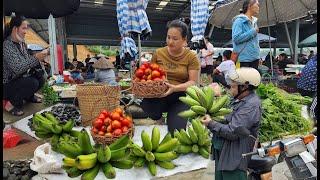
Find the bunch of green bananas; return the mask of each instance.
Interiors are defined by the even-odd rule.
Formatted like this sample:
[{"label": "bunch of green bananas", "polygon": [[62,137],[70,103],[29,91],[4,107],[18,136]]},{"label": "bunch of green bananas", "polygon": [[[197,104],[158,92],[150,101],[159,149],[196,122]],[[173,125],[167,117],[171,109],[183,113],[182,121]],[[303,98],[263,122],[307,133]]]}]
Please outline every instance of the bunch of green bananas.
[{"label": "bunch of green bananas", "polygon": [[[63,159],[63,167],[66,171],[69,177],[73,178],[82,175],[80,179],[89,180],[93,180],[97,175],[101,167],[103,172],[108,179],[112,179],[115,178],[116,174],[114,167],[122,169],[129,169],[133,167],[133,162],[127,158],[129,153],[128,143],[130,142],[129,136],[123,136],[109,146],[107,145],[97,145],[95,149],[91,146],[90,141],[87,137],[88,133],[83,129],[80,133],[78,144],[81,145],[82,153],[75,156],[71,156],[67,154]],[[75,150],[74,148],[70,150]]]},{"label": "bunch of green bananas", "polygon": [[192,124],[187,127],[187,132],[183,129],[179,130],[181,131],[175,130],[174,135],[174,137],[178,139],[179,140],[179,144],[177,148],[175,150],[176,152],[181,154],[196,153],[200,154],[202,156],[207,159],[209,158],[209,154],[211,150],[211,139],[209,135],[209,130],[202,125],[199,119],[194,119],[190,122]]},{"label": "bunch of green bananas", "polygon": [[186,92],[187,96],[183,97],[179,97],[179,100],[191,107],[189,108],[191,109],[178,113],[179,116],[186,119],[191,120],[195,118],[201,116],[205,116],[203,115],[208,114],[216,120],[223,120],[225,115],[226,115],[232,112],[232,110],[227,108],[224,108],[227,103],[228,103],[229,99],[228,95],[224,95],[221,97],[215,98],[215,95],[213,90],[211,87],[207,86],[200,88],[199,87],[194,85],[187,88]]},{"label": "bunch of green bananas", "polygon": [[35,135],[40,138],[42,139],[46,139],[51,137],[54,135],[60,135],[64,133],[70,133],[72,129],[74,126],[74,120],[69,120],[66,124],[62,125],[59,122],[54,116],[54,115],[49,112],[46,112],[45,114],[44,112],[44,116],[39,113],[35,113],[33,116],[32,121],[32,125],[35,131]]},{"label": "bunch of green bananas", "polygon": [[148,133],[143,130],[141,134],[142,144],[143,142],[143,147],[141,147],[135,143],[131,142],[130,149],[131,147],[131,153],[129,159],[134,161],[133,165],[138,168],[147,165],[150,173],[154,176],[157,174],[156,164],[165,169],[172,169],[177,166],[170,161],[177,158],[178,156],[174,150],[178,144],[178,138],[173,138],[169,132],[163,139],[160,143],[160,130],[155,126],[152,131],[151,139]]}]

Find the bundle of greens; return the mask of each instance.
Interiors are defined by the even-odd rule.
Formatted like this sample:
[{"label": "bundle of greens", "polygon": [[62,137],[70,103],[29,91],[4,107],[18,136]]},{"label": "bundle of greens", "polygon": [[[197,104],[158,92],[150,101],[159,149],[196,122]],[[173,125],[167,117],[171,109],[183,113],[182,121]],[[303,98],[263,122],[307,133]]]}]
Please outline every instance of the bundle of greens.
[{"label": "bundle of greens", "polygon": [[310,131],[312,127],[312,121],[301,116],[301,109],[302,105],[307,105],[311,103],[312,99],[308,97],[304,97],[298,94],[290,94],[278,88],[271,83],[267,84],[260,84],[256,91],[256,92],[260,97],[262,101],[262,106],[263,110],[262,117],[262,121],[260,127],[259,137],[261,142],[264,142],[287,135],[298,134],[302,134],[306,133]]},{"label": "bundle of greens", "polygon": [[41,91],[44,97],[44,104],[47,106],[53,105],[57,103],[58,101],[59,103],[59,96],[57,92],[55,92],[53,88],[46,82],[42,88]]}]

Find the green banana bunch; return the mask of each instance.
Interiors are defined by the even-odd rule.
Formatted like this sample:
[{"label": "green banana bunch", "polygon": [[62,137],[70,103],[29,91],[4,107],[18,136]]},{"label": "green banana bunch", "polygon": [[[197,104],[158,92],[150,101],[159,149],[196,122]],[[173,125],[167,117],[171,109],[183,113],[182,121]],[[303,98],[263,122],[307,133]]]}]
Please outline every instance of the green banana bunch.
[{"label": "green banana bunch", "polygon": [[[192,119],[191,123],[192,124],[187,127],[187,131],[183,129],[179,130],[181,131],[175,130],[174,133],[174,137],[178,139],[179,140],[179,144],[177,148],[174,151],[181,154],[196,153],[197,153],[205,158],[209,158],[209,154],[208,150],[211,149],[211,139],[209,136],[209,132],[207,128],[201,124],[200,120],[196,119]],[[157,155],[159,154],[155,154],[157,161]]]},{"label": "green banana bunch", "polygon": [[213,90],[211,87],[207,86],[200,88],[194,85],[187,88],[186,93],[187,95],[184,97],[179,97],[179,100],[190,107],[190,109],[178,113],[178,117],[179,116],[190,121],[195,118],[208,114],[212,117],[216,118],[217,117],[221,117],[231,113],[232,111],[233,110],[226,108],[222,108],[224,107],[228,104],[229,100],[228,94],[221,97],[215,99],[215,95]]},{"label": "green banana bunch", "polygon": [[[139,168],[147,165],[150,173],[154,176],[156,175],[157,171],[156,165],[167,169],[171,169],[176,167],[171,161],[179,156],[172,150],[177,149],[178,142],[178,138],[172,138],[171,134],[167,133],[165,137],[160,141],[160,132],[157,126],[153,126],[151,138],[147,132],[143,130],[141,134],[141,138],[143,146],[141,148],[138,144],[133,143],[129,146],[131,150],[132,156],[135,156],[131,162],[133,162],[132,166]],[[128,169],[132,165],[128,163],[130,165],[127,165]]]},{"label": "green banana bunch", "polygon": [[85,129],[83,128],[80,132],[78,139],[78,143],[82,149],[84,155],[93,153],[94,151],[94,150],[91,144],[89,135]]},{"label": "green banana bunch", "polygon": [[111,151],[109,147],[107,145],[104,147],[101,145],[98,149],[97,156],[98,160],[100,163],[104,163],[108,162],[111,158]]},{"label": "green banana bunch", "polygon": [[98,163],[92,168],[87,170],[82,174],[81,179],[82,180],[94,180],[98,173],[100,169],[100,164]]},{"label": "green banana bunch", "polygon": [[67,123],[62,126],[63,133],[64,132],[68,132],[67,133],[71,132],[72,128],[73,128],[75,123],[73,119],[69,119],[71,120],[67,121]]},{"label": "green banana bunch", "polygon": [[92,154],[82,155],[77,156],[75,162],[76,160],[76,167],[81,170],[85,170],[93,168],[97,163],[97,153],[90,153]]},{"label": "green banana bunch", "polygon": [[68,157],[72,158],[76,158],[78,156],[82,154],[82,149],[78,144],[74,142],[69,142],[64,141],[60,142],[57,146],[58,152],[62,153],[63,154]]}]

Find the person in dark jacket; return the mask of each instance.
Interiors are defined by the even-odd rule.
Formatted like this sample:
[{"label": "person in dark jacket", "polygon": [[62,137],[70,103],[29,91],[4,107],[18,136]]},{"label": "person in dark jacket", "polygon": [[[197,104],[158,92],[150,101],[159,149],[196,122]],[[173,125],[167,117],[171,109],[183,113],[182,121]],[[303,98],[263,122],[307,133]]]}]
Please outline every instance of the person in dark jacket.
[{"label": "person in dark jacket", "polygon": [[231,85],[230,92],[234,98],[231,104],[233,112],[225,117],[226,123],[221,123],[214,120],[207,115],[201,120],[203,124],[207,126],[209,130],[213,133],[213,154],[215,161],[215,180],[247,180],[247,169],[249,157],[244,159],[241,155],[252,151],[255,143],[254,139],[249,137],[245,137],[237,134],[235,131],[238,127],[244,127],[248,129],[251,135],[257,138],[262,114],[261,101],[254,91],[261,81],[260,73],[255,68],[242,67],[236,70],[236,73],[230,74]]},{"label": "person in dark jacket", "polygon": [[24,100],[35,103],[41,103],[41,99],[34,94],[43,86],[45,82],[43,69],[41,67],[40,61],[44,61],[45,58],[49,53],[48,49],[46,49],[33,55],[28,54],[26,45],[24,39],[28,29],[28,23],[23,16],[14,16],[11,20],[6,30],[4,38],[3,47],[3,97],[5,101],[3,105],[5,110],[17,116],[23,115],[22,107]]}]

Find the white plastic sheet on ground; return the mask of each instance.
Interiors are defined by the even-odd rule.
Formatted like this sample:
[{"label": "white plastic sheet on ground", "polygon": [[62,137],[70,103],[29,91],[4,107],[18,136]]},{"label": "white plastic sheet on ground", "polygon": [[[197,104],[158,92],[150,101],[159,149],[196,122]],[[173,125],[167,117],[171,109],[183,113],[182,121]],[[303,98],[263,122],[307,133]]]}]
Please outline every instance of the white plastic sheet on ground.
[{"label": "white plastic sheet on ground", "polygon": [[[211,160],[206,159],[199,155],[193,154],[186,155],[182,155],[178,158],[172,162],[178,166],[174,169],[170,170],[164,169],[158,166],[157,167],[157,173],[156,177],[164,177],[172,175],[183,172],[187,172],[199,169],[206,168]],[[142,168],[135,168],[124,170],[116,168],[116,180],[132,179],[136,179],[143,180],[152,179],[153,177],[149,172],[148,167]],[[154,125],[150,126],[135,126],[135,133],[133,139],[134,142],[139,145],[142,145],[141,136],[142,129],[151,135]],[[57,179],[61,180],[65,180],[70,179],[65,172],[62,174],[39,174],[31,179],[36,180],[47,179],[51,180]],[[157,125],[160,131],[161,140],[167,133],[167,125]],[[95,179],[96,180],[103,180],[107,179],[101,170]],[[53,151],[53,155],[57,158],[60,163],[64,155],[54,152]],[[89,127],[88,126],[86,129],[90,134]],[[80,176],[72,179],[79,179],[82,177]],[[76,130],[80,130],[82,128],[73,128]],[[93,144],[93,140],[91,137],[91,141]]]}]

